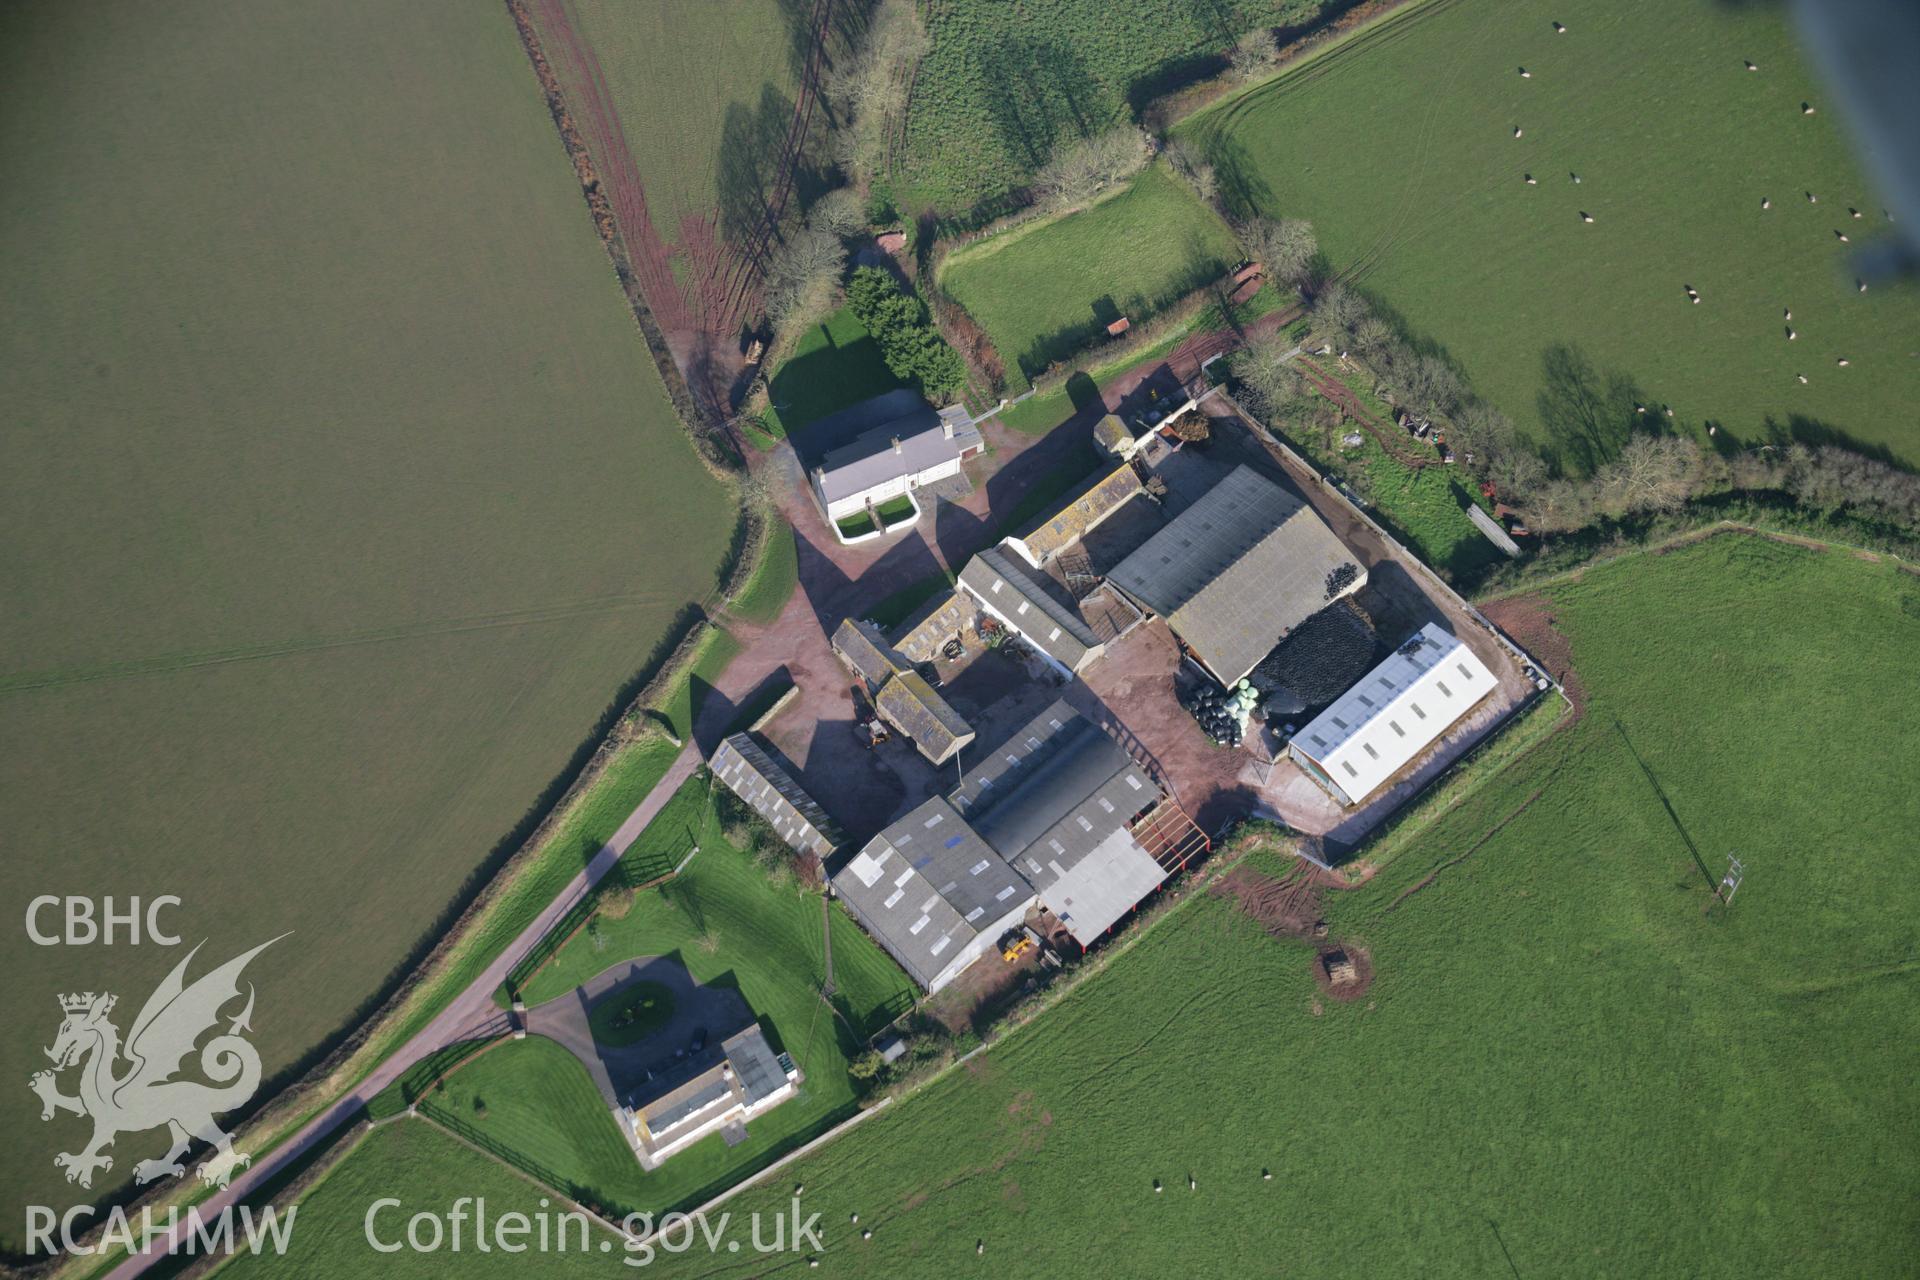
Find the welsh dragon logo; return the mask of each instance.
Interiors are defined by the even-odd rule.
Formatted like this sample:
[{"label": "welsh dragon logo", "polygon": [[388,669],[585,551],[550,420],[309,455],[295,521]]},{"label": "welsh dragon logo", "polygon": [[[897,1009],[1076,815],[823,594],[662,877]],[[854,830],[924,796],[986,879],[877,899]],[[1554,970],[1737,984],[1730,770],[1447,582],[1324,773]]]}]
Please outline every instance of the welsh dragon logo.
[{"label": "welsh dragon logo", "polygon": [[[245,1007],[199,1049],[199,1069],[206,1081],[176,1078],[204,1033],[218,1026],[222,1009],[241,995],[239,977],[246,964],[278,938],[259,945],[187,985],[184,976],[198,945],[160,983],[132,1023],[124,1042],[110,1018],[118,997],[90,992],[61,996],[64,1017],[54,1044],[45,1051],[54,1068],[34,1073],[28,1084],[43,1102],[43,1121],[63,1111],[92,1118],[94,1134],[81,1152],[56,1154],[54,1161],[69,1181],[90,1188],[96,1170],[111,1170],[114,1160],[103,1152],[119,1135],[166,1127],[172,1143],[164,1157],[139,1161],[133,1172],[137,1184],[186,1172],[181,1158],[195,1139],[211,1145],[214,1150],[196,1172],[208,1186],[223,1186],[251,1157],[233,1149],[232,1138],[213,1118],[242,1105],[253,1095],[262,1075],[258,1051],[244,1038],[254,1006],[253,985],[247,984]],[[78,1066],[78,1094],[60,1093],[57,1074]]]}]

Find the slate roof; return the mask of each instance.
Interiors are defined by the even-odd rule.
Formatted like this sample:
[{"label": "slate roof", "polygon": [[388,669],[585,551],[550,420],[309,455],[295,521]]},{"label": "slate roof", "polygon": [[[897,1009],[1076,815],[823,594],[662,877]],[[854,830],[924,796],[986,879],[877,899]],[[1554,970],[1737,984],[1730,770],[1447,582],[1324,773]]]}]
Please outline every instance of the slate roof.
[{"label": "slate roof", "polygon": [[775,832],[793,849],[825,858],[847,840],[841,828],[781,765],[744,732],[729,736],[716,750],[709,764],[718,778],[772,826]]},{"label": "slate roof", "polygon": [[975,730],[931,686],[917,671],[907,670],[897,673],[885,683],[875,697],[876,709],[892,724],[916,743],[923,753],[936,764],[944,762],[957,750],[973,740]]},{"label": "slate roof", "polygon": [[914,663],[931,662],[938,658],[940,648],[951,637],[962,632],[974,616],[977,607],[970,596],[950,590],[931,600],[896,629],[896,648],[909,661]]},{"label": "slate roof", "polygon": [[1143,482],[1131,463],[1124,462],[1110,470],[1096,474],[1054,512],[1021,538],[1037,562],[1045,564],[1062,550],[1072,545],[1143,490]]},{"label": "slate roof", "polygon": [[851,425],[859,425],[858,434],[822,454],[813,473],[823,499],[828,505],[903,476],[917,475],[960,457],[966,442],[946,436],[940,414],[911,390],[901,389],[862,403],[813,425],[808,433],[843,435]]},{"label": "slate roof", "polygon": [[849,618],[843,620],[836,629],[831,640],[832,647],[853,672],[862,678],[871,692],[887,681],[899,667],[879,628],[870,622]]},{"label": "slate roof", "polygon": [[924,989],[931,986],[944,968],[983,932],[1033,899],[1033,887],[982,840],[944,798],[935,796],[881,832],[831,878],[836,892],[857,918]]},{"label": "slate roof", "polygon": [[974,596],[1010,623],[1025,639],[1071,670],[1076,670],[1101,643],[1063,590],[1042,572],[1030,568],[1004,544],[978,552],[962,570],[959,580]]},{"label": "slate roof", "polygon": [[[1242,464],[1111,570],[1107,581],[1166,619],[1174,631],[1223,685],[1237,682],[1293,628],[1327,604],[1326,579],[1342,563],[1360,567],[1355,557],[1309,505]],[[1366,574],[1360,570],[1349,591],[1364,583]]]}]

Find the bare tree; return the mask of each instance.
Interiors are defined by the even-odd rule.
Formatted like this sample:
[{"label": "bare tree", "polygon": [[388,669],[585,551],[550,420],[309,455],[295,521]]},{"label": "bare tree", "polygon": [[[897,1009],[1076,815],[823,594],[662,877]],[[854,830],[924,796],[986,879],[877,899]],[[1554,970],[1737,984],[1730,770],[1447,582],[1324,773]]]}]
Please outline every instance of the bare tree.
[{"label": "bare tree", "polygon": [[1200,147],[1182,135],[1166,143],[1164,151],[1175,174],[1185,180],[1203,202],[1213,204],[1217,191],[1217,176],[1213,167],[1206,159]]},{"label": "bare tree", "polygon": [[885,169],[889,142],[903,122],[914,70],[931,45],[913,0],[882,0],[871,16],[862,48],[829,78],[828,95],[846,122],[834,135],[839,160],[862,182],[870,181]]},{"label": "bare tree", "polygon": [[1594,498],[1600,509],[1613,516],[1678,509],[1692,493],[1693,474],[1700,450],[1692,441],[1669,436],[1636,435],[1625,444],[1618,458],[1601,468],[1593,480]]},{"label": "bare tree", "polygon": [[845,248],[837,235],[812,226],[795,233],[773,255],[766,274],[767,313],[777,329],[787,333],[806,326],[831,307],[845,263]]},{"label": "bare tree", "polygon": [[1254,77],[1272,65],[1278,56],[1278,44],[1272,28],[1260,27],[1245,33],[1236,42],[1228,56],[1230,71],[1237,79],[1248,79]]},{"label": "bare tree", "polygon": [[858,195],[851,187],[840,187],[826,192],[818,198],[808,212],[808,226],[842,237],[858,236],[867,229],[866,212]]},{"label": "bare tree", "polygon": [[1280,415],[1306,396],[1304,381],[1288,362],[1293,346],[1283,333],[1275,331],[1255,337],[1234,360],[1235,373],[1251,394],[1258,408],[1270,419]]},{"label": "bare tree", "polygon": [[1243,249],[1250,258],[1264,264],[1269,277],[1292,286],[1310,281],[1318,254],[1317,242],[1311,222],[1301,219],[1279,219],[1255,218],[1239,227],[1238,234]]},{"label": "bare tree", "polygon": [[1040,205],[1056,211],[1082,204],[1109,186],[1125,180],[1144,167],[1150,157],[1150,143],[1145,133],[1133,125],[1121,125],[1089,138],[1065,142],[1035,177],[1032,188]]},{"label": "bare tree", "polygon": [[1350,335],[1364,319],[1369,317],[1370,311],[1364,299],[1342,284],[1336,282],[1325,287],[1315,298],[1312,309],[1316,320],[1325,328]]}]

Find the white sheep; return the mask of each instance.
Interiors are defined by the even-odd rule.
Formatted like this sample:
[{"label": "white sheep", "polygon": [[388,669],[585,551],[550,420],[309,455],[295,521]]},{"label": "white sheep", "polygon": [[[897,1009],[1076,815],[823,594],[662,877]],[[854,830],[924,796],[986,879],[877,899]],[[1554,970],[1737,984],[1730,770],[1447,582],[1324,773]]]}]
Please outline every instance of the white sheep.
[{"label": "white sheep", "polygon": [[1783,316],[1784,319],[1790,321],[1792,318],[1791,308],[1789,307],[1784,309]]},{"label": "white sheep", "polygon": [[1815,114],[1816,110],[1810,103],[1804,102],[1801,105],[1802,114],[1808,116]]},{"label": "white sheep", "polygon": [[1840,357],[1836,362],[1839,367],[1850,367],[1850,360],[1844,357]]},{"label": "white sheep", "polygon": [[1528,185],[1537,185],[1537,180],[1530,174],[1524,174],[1524,182]]},{"label": "white sheep", "polygon": [[1769,210],[1771,206],[1771,202],[1769,197],[1763,197],[1761,204],[1761,208],[1764,210]]},{"label": "white sheep", "polygon": [[1848,212],[1853,219],[1862,219],[1863,215],[1857,208],[1849,207]]},{"label": "white sheep", "polygon": [[1867,282],[1863,279],[1858,279],[1856,282],[1858,292],[1863,293],[1867,291],[1868,287]]},{"label": "white sheep", "polygon": [[1788,340],[1793,341],[1797,339],[1797,332],[1789,325],[1785,331]]},{"label": "white sheep", "polygon": [[1583,222],[1590,224],[1594,222],[1593,216],[1585,211],[1581,211],[1579,216],[1580,216]]},{"label": "white sheep", "polygon": [[1842,231],[1835,229],[1834,234],[1842,243],[1850,243],[1850,238]]},{"label": "white sheep", "polygon": [[1567,28],[1561,23],[1555,20],[1552,24],[1555,34],[1566,34]]},{"label": "white sheep", "polygon": [[1807,384],[1808,380],[1804,374],[1795,374],[1797,380],[1802,384]]},{"label": "white sheep", "polygon": [[1523,130],[1520,126],[1515,126],[1512,135],[1516,140],[1523,136]]},{"label": "white sheep", "polygon": [[1818,200],[1816,195],[1809,191],[1805,193],[1807,201],[1811,204],[1817,204]]},{"label": "white sheep", "polygon": [[1750,60],[1745,60],[1745,69],[1750,72],[1757,72],[1759,69],[1755,63]]}]

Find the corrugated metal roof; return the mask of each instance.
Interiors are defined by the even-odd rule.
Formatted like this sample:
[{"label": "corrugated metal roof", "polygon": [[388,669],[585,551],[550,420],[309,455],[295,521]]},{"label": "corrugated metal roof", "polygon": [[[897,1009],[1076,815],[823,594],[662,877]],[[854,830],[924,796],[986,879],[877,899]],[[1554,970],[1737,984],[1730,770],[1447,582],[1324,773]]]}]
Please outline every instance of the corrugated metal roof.
[{"label": "corrugated metal roof", "polygon": [[963,569],[958,580],[980,601],[1029,641],[1071,671],[1077,669],[1101,643],[1059,586],[1040,572],[1030,568],[1003,545],[978,552]]},{"label": "corrugated metal roof", "polygon": [[1326,580],[1343,563],[1360,570],[1349,591],[1366,581],[1356,558],[1309,506],[1252,469],[1241,464],[1112,570],[1107,581],[1162,617],[1220,681],[1230,684],[1242,678],[1288,631],[1328,603]]},{"label": "corrugated metal roof", "polygon": [[1138,843],[1128,830],[1115,830],[1041,893],[1046,903],[1078,942],[1087,947],[1110,929],[1165,879],[1167,872]]},{"label": "corrugated metal roof", "polygon": [[924,989],[931,986],[942,970],[984,930],[993,927],[1010,912],[1023,909],[1033,896],[1033,887],[979,837],[944,798],[934,797],[886,829],[830,878],[836,891],[856,917]]},{"label": "corrugated metal roof", "polygon": [[745,733],[738,733],[724,740],[709,762],[716,777],[760,815],[791,848],[825,858],[846,841],[846,834],[788,772]]},{"label": "corrugated metal roof", "polygon": [[1497,679],[1460,639],[1431,622],[1300,731],[1290,743],[1290,753],[1310,760],[1351,805],[1359,803],[1412,761],[1499,684]]}]

